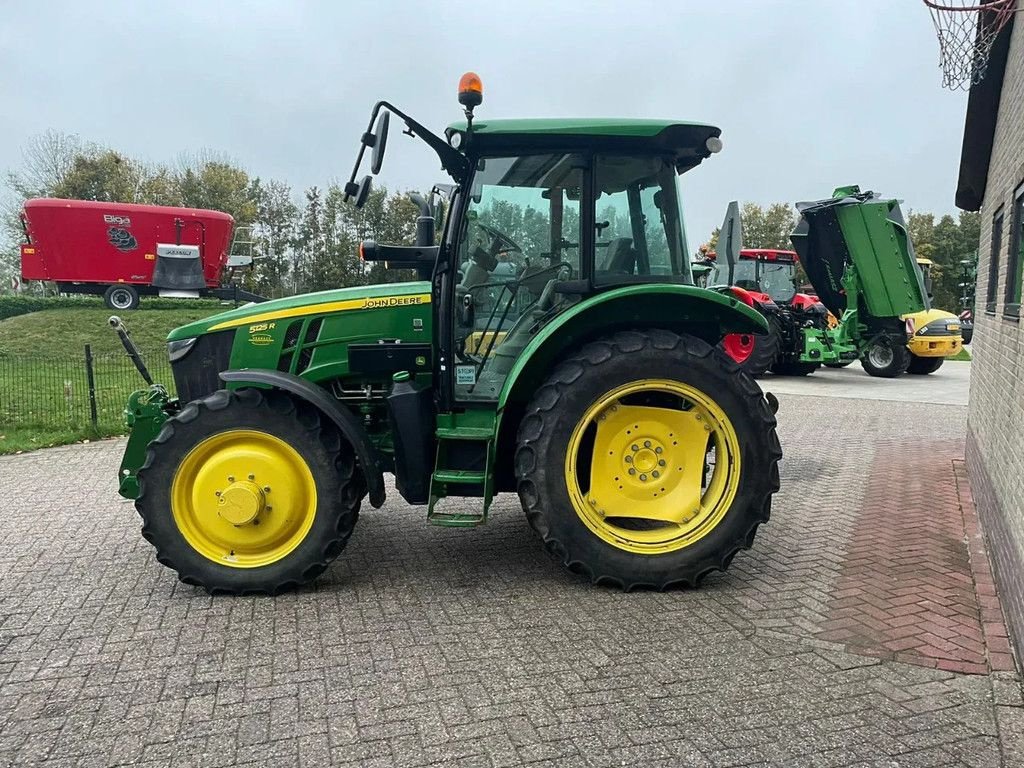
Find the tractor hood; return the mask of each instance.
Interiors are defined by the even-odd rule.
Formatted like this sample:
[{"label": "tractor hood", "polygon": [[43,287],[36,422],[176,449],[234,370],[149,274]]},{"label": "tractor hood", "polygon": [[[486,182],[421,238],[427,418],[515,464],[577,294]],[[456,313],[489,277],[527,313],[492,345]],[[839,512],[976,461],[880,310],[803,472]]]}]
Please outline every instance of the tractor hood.
[{"label": "tractor hood", "polygon": [[855,268],[862,301],[860,308],[876,318],[893,317],[923,311],[926,306],[926,290],[916,263],[913,248],[898,201],[881,197],[871,192],[861,193],[857,186],[837,189],[832,199],[796,204],[802,217],[791,238],[800,260],[821,301],[832,314],[839,318],[848,307],[848,291],[855,281],[847,280],[849,267]]},{"label": "tractor hood", "polygon": [[330,290],[273,300],[257,304],[252,303],[174,329],[167,337],[168,342],[196,337],[207,333],[255,324],[308,315],[363,309],[380,309],[418,304],[429,304],[431,300],[431,286],[428,281],[364,286]]}]

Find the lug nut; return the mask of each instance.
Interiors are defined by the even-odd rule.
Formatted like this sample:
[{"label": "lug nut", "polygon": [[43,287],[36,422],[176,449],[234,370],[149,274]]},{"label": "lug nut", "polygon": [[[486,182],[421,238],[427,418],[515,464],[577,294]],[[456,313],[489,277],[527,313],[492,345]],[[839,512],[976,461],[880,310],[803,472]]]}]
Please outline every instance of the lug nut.
[{"label": "lug nut", "polygon": [[632,463],[632,461],[633,461],[631,456],[627,455],[626,457],[625,455],[624,461],[627,463]]},{"label": "lug nut", "polygon": [[645,474],[641,474],[639,479],[642,481],[646,482],[647,478],[647,475]]},{"label": "lug nut", "polygon": [[652,473],[652,477],[657,478],[660,476],[660,472],[658,470],[654,470]]},{"label": "lug nut", "polygon": [[628,471],[629,474],[631,475],[635,475],[636,473],[636,469],[631,467]]},{"label": "lug nut", "polygon": [[662,446],[661,448],[660,446],[655,448],[655,453],[657,454],[661,454],[663,451]]},{"label": "lug nut", "polygon": [[639,449],[638,445],[634,444],[630,447],[633,452],[637,452]]},{"label": "lug nut", "polygon": [[662,460],[659,460],[658,465],[662,467],[666,466],[666,462],[663,458]]},{"label": "lug nut", "polygon": [[651,441],[649,440],[645,440],[644,443],[644,447],[646,448],[650,448],[651,446]]},{"label": "lug nut", "polygon": [[218,490],[216,491],[215,492],[215,496],[219,497],[221,496],[221,492],[222,491]]},{"label": "lug nut", "polygon": [[255,479],[255,475],[251,473],[248,476],[248,480],[252,481],[253,480]]},{"label": "lug nut", "polygon": [[263,490],[265,493],[269,493],[271,490],[272,489],[268,486],[265,486],[264,485]]}]

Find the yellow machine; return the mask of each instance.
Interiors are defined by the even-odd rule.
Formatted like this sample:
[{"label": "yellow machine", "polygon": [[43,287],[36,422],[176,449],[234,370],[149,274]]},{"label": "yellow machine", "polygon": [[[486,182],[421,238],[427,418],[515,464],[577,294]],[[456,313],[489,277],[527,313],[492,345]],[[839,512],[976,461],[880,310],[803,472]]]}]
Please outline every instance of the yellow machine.
[{"label": "yellow machine", "polygon": [[[907,347],[911,353],[911,360],[907,370],[910,374],[925,375],[936,371],[947,357],[955,356],[963,346],[959,316],[933,307],[920,312],[903,316],[904,320],[913,322],[914,333]],[[932,260],[920,257],[915,260],[922,271],[929,300],[932,295],[932,282],[931,271],[933,264]]]}]

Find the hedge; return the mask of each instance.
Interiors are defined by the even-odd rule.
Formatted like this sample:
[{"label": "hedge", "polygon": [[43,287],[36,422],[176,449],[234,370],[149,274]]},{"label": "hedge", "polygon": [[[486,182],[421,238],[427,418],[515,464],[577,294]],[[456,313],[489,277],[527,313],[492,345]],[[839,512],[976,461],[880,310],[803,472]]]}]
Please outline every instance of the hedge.
[{"label": "hedge", "polygon": [[[100,297],[87,296],[46,297],[22,295],[0,295],[0,320],[43,310],[81,308],[103,309],[105,305]],[[182,309],[207,306],[214,307],[220,306],[219,300],[201,299],[171,299],[155,297],[142,297],[140,310],[155,309]]]}]

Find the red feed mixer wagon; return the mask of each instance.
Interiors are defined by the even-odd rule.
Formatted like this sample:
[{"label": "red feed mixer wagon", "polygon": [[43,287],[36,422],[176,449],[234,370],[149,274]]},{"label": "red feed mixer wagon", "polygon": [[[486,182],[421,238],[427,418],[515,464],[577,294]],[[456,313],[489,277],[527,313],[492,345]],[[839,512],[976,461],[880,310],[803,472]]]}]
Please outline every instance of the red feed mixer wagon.
[{"label": "red feed mixer wagon", "polygon": [[[230,282],[236,270],[252,266],[252,254],[233,254],[234,218],[219,211],[174,207],[43,198],[26,201],[21,216],[26,242],[21,245],[21,279],[55,282],[60,293],[102,294],[109,308],[120,310],[137,308],[140,295],[186,298],[209,296],[239,301],[263,301],[262,297],[246,292]],[[235,245],[243,239],[236,236]]]}]

